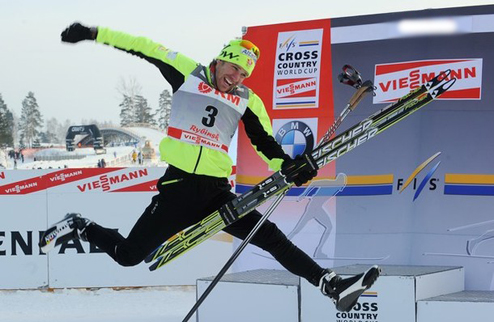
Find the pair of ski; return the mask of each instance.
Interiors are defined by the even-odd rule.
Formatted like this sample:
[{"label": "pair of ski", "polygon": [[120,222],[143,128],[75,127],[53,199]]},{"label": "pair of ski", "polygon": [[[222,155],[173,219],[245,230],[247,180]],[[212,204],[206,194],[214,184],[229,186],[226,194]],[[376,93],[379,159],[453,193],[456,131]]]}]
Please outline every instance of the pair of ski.
[{"label": "pair of ski", "polygon": [[[311,154],[319,169],[357,147],[418,110],[444,93],[455,83],[455,78],[448,79],[451,74],[451,70],[446,70],[392,104],[388,105],[332,139],[329,139],[348,113],[355,108],[365,95],[374,89],[372,84],[369,80],[362,84],[361,81],[353,81],[352,69],[346,70],[344,66],[344,73],[347,77],[339,80],[358,89],[345,108]],[[280,170],[258,184],[249,191],[229,202],[199,222],[173,236],[154,251],[145,259],[145,263],[155,262],[148,268],[152,271],[161,267],[201,243],[262,204],[273,196],[285,193],[293,184],[286,181],[286,177],[293,174],[297,171],[314,168],[308,159],[306,163],[302,168],[294,169],[294,173],[284,173]]]}]

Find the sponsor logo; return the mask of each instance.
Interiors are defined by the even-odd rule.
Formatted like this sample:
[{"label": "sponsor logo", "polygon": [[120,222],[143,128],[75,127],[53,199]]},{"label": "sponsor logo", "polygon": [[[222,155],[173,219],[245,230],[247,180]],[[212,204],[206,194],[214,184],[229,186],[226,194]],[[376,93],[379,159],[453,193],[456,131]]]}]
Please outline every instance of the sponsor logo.
[{"label": "sponsor logo", "polygon": [[413,188],[415,192],[413,199],[414,202],[419,196],[428,182],[429,184],[429,189],[434,191],[437,187],[437,183],[438,179],[436,178],[432,178],[432,176],[437,169],[440,163],[440,161],[430,170],[421,182],[417,188],[417,180],[416,176],[429,164],[437,157],[442,153],[438,152],[426,160],[415,169],[403,184],[403,179],[398,179],[397,188],[401,194],[413,181]]},{"label": "sponsor logo", "polygon": [[236,106],[239,106],[241,100],[239,96],[228,93],[224,93],[214,89],[210,86],[204,82],[200,82],[198,86],[198,90],[199,92],[204,94],[208,94],[212,92],[217,96],[232,103]]},{"label": "sponsor logo", "polygon": [[280,98],[283,97],[293,97],[299,94],[304,93],[311,91],[315,91],[317,88],[317,78],[308,78],[310,79],[295,80],[291,80],[295,82],[290,82],[284,85],[284,82],[280,82],[278,87],[276,89],[276,97]]},{"label": "sponsor logo", "polygon": [[252,51],[247,49],[244,49],[240,52],[245,55],[251,58],[252,61],[249,62],[253,63],[251,62],[256,62],[257,58],[257,57]]},{"label": "sponsor logo", "polygon": [[146,168],[137,170],[122,174],[112,176],[104,175],[100,176],[97,180],[80,185],[76,185],[80,192],[84,192],[96,190],[109,191],[113,185],[122,183],[128,181],[134,180],[139,178],[148,176],[148,172]]},{"label": "sponsor logo", "polygon": [[180,139],[184,141],[200,145],[207,146],[208,146],[215,149],[221,149],[226,151],[226,153],[229,149],[225,146],[219,143],[213,141],[209,139],[193,133],[182,131],[181,137]]},{"label": "sponsor logo", "polygon": [[231,61],[234,57],[235,58],[239,57],[239,55],[234,55],[232,52],[228,52],[225,50],[221,52],[220,56],[224,58],[229,58]]},{"label": "sponsor logo", "polygon": [[58,173],[52,176],[48,175],[48,177],[51,182],[55,182],[59,181],[63,182],[67,179],[83,175],[83,171],[82,170],[78,170],[76,171],[75,171],[67,173]]},{"label": "sponsor logo", "polygon": [[296,45],[295,39],[295,35],[291,35],[283,42],[279,44],[278,48],[281,50],[285,50],[287,53],[292,47],[293,49]]},{"label": "sponsor logo", "polygon": [[[205,146],[215,149],[222,150],[228,153],[228,146],[219,142],[219,135],[210,132],[204,129],[200,129],[193,125],[191,128],[192,132],[183,130],[177,128],[169,127],[168,130],[168,136],[182,141],[187,142],[194,144]],[[210,138],[199,135],[193,132],[201,133],[200,134],[204,135],[209,135]]]},{"label": "sponsor logo", "polygon": [[206,82],[200,82],[198,86],[199,93],[200,92],[206,94],[212,92],[213,90],[213,88],[205,83]]},{"label": "sponsor logo", "polygon": [[276,55],[273,100],[274,98],[273,108],[278,109],[301,108],[314,108],[318,106],[318,92],[321,60],[322,40],[322,29],[285,32],[278,33],[278,43]]},{"label": "sponsor logo", "polygon": [[30,182],[32,183],[17,184],[14,186],[10,188],[5,189],[5,193],[8,194],[12,194],[14,193],[19,194],[23,192],[25,190],[30,190],[34,188],[38,187],[38,182]]},{"label": "sponsor logo", "polygon": [[374,104],[391,102],[396,100],[429,81],[443,71],[451,68],[451,73],[448,78],[456,78],[457,80],[454,87],[442,95],[439,99],[481,99],[482,59],[456,59],[454,60],[432,60],[414,61],[386,64],[378,64],[375,68],[375,74],[376,94],[373,100]]},{"label": "sponsor logo", "polygon": [[219,134],[217,133],[212,133],[208,130],[204,128],[198,128],[197,126],[193,125],[190,127],[190,131],[191,131],[196,134],[201,135],[204,137],[207,137],[216,141],[219,141]]},{"label": "sponsor logo", "polygon": [[[319,159],[317,163],[320,168],[344,154],[352,150],[356,147],[362,144],[376,135],[378,130],[377,128],[371,126],[373,121],[368,119],[363,121],[357,126],[343,134],[337,137],[322,148],[313,152],[312,155],[315,160]],[[324,158],[321,158],[323,154],[326,154]]]},{"label": "sponsor logo", "polygon": [[276,133],[275,138],[277,142],[281,145],[283,149],[289,156],[293,158],[298,155],[311,152],[314,146],[314,134],[310,127],[306,123],[299,121],[289,121],[281,127]]},{"label": "sponsor logo", "polygon": [[83,126],[74,126],[72,127],[71,128],[71,132],[83,132],[85,131],[85,127]]}]

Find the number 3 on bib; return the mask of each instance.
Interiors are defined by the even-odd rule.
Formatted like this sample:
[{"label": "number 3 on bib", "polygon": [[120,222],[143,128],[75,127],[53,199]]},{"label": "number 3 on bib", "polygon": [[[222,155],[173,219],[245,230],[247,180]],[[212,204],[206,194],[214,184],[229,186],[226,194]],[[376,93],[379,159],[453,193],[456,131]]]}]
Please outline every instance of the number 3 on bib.
[{"label": "number 3 on bib", "polygon": [[202,124],[207,127],[213,127],[215,122],[215,117],[218,113],[218,109],[215,107],[210,105],[208,106],[207,106],[205,110],[210,113],[207,116],[202,118]]}]

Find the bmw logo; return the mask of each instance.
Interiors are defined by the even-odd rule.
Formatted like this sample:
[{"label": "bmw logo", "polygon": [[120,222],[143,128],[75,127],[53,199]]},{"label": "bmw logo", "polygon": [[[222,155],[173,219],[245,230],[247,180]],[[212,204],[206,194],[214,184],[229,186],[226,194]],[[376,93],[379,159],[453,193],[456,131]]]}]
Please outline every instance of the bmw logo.
[{"label": "bmw logo", "polygon": [[314,136],[312,131],[308,125],[303,122],[299,121],[290,121],[282,126],[277,132],[275,136],[276,141],[281,145],[283,149],[289,156],[293,158],[297,155],[301,155],[305,153],[310,153],[314,146]]}]

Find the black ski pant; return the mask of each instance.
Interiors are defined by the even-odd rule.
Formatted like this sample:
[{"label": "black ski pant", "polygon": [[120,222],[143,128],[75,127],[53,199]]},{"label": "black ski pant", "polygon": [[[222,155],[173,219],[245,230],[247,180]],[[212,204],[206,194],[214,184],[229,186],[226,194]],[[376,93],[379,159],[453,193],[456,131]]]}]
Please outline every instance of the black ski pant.
[{"label": "black ski pant", "polygon": [[[227,179],[201,175],[190,174],[170,165],[157,184],[159,194],[154,196],[150,204],[145,210],[132,229],[126,239],[114,229],[105,228],[96,224],[89,225],[86,230],[88,241],[92,243],[107,253],[118,263],[123,266],[133,266],[139,264],[150,253],[170,237],[201,220],[227,202],[237,196],[230,191],[230,186]],[[255,245],[270,253],[281,265],[294,274],[305,278],[314,285],[318,284],[320,278],[323,274],[323,270],[315,261],[296,246],[284,235],[274,223],[266,221],[251,241]],[[262,216],[258,211],[254,210],[239,220],[225,228],[224,231],[243,240],[255,226]]]}]

